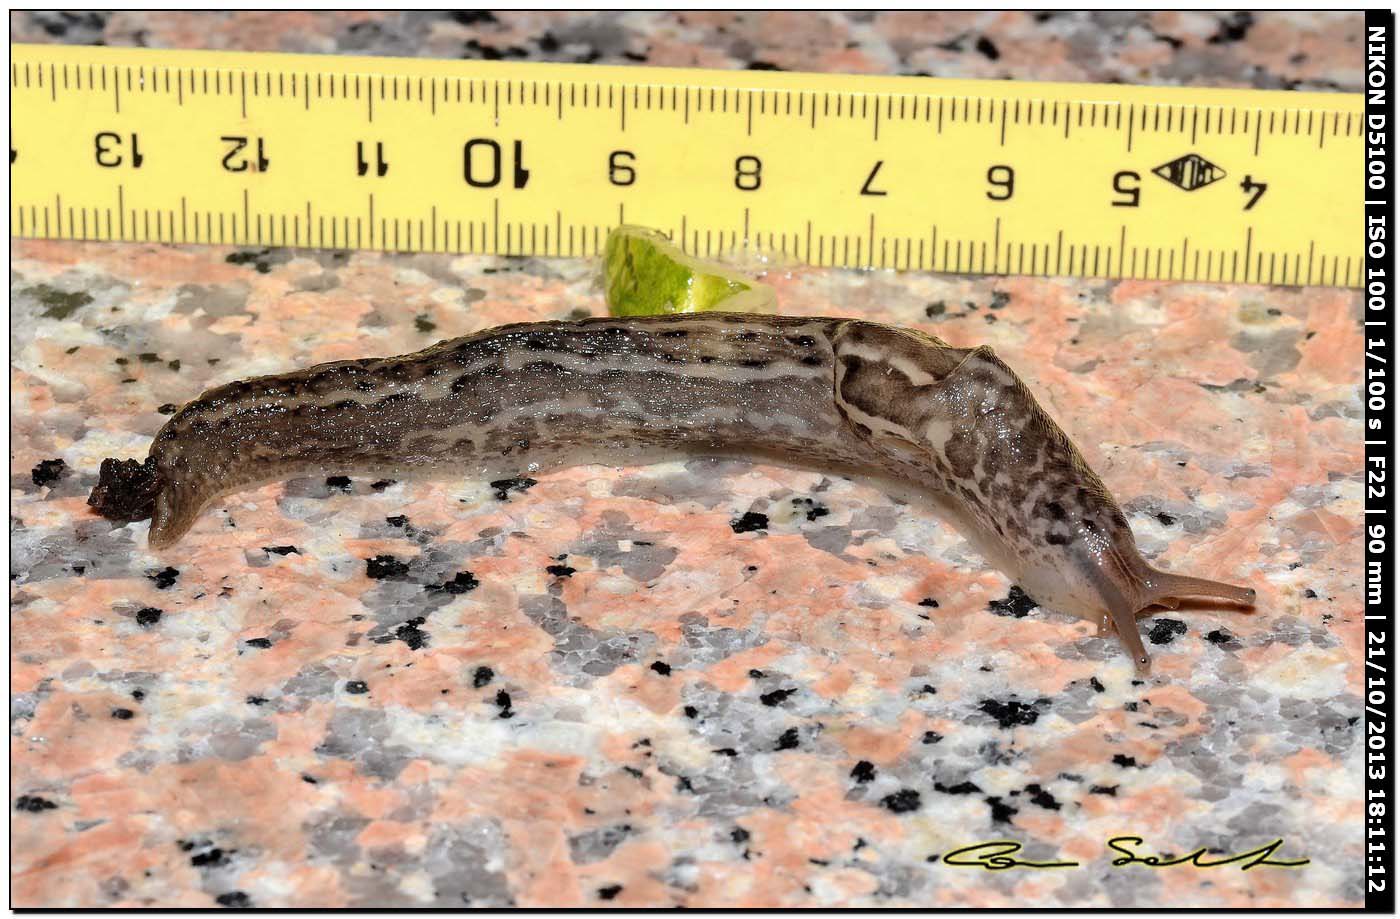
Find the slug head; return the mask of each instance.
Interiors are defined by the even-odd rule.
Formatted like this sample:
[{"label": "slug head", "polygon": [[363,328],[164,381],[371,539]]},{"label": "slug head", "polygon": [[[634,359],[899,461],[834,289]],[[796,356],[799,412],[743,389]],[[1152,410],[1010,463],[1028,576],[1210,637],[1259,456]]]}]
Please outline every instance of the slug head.
[{"label": "slug head", "polygon": [[1139,613],[1154,605],[1176,609],[1181,599],[1193,597],[1221,599],[1252,607],[1256,597],[1256,590],[1217,581],[1171,573],[1155,568],[1143,559],[1125,528],[1116,538],[1101,547],[1085,546],[1087,551],[1081,553],[1082,567],[1098,598],[1100,609],[1106,611],[1116,631],[1132,656],[1138,674],[1144,676],[1150,673],[1151,665],[1136,619]]}]

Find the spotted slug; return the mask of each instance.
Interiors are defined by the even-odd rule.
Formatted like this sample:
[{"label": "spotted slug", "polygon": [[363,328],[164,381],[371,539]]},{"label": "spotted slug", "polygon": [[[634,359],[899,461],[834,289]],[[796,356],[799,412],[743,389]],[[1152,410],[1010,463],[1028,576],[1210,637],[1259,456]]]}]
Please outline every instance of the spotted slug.
[{"label": "spotted slug", "polygon": [[499,327],[402,356],[334,362],[215,387],[181,408],[155,436],[146,462],[105,460],[88,503],[112,519],[151,519],[149,545],[161,550],[179,541],[212,499],[240,488],[314,472],[402,473],[428,468],[494,478],[589,462],[642,463],[680,454],[708,454],[760,459],[872,478],[896,492],[930,498],[986,556],[1043,605],[1098,621],[1101,634],[1115,629],[1143,673],[1151,666],[1135,620],[1141,610],[1192,595],[1252,604],[1254,590],[1158,570],[1143,560],[1124,516],[1103,483],[1014,372],[987,347],[957,348],[921,332],[859,320],[710,313],[641,318],[542,322]]}]

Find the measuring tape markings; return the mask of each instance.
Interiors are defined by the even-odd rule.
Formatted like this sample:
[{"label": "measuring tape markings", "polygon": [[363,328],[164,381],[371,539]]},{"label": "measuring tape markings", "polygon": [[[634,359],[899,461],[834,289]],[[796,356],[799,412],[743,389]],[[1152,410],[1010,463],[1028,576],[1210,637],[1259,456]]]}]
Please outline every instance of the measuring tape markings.
[{"label": "measuring tape markings", "polygon": [[[15,56],[180,56],[186,66],[22,59],[12,62],[15,114],[16,133],[40,135],[55,123],[74,125],[72,143],[41,157],[37,176],[53,193],[36,195],[21,187],[12,144],[12,233],[52,237],[566,255],[595,255],[611,222],[597,222],[616,205],[617,219],[668,228],[689,251],[709,255],[748,244],[816,264],[976,272],[1308,283],[1359,284],[1355,239],[1361,203],[1350,177],[1324,170],[1325,186],[1275,220],[1272,245],[1258,245],[1254,220],[1243,220],[1241,239],[1193,241],[1193,222],[1220,222],[1226,208],[1202,221],[1179,207],[1163,219],[1181,246],[1153,238],[1130,246],[1128,220],[1108,221],[1062,200],[1043,200],[1029,211],[997,213],[1036,174],[1036,162],[998,154],[1030,131],[1072,185],[1076,156],[1048,147],[1052,140],[1103,160],[1103,131],[1120,134],[1123,152],[1190,148],[1159,166],[1113,171],[1108,207],[1137,209],[1152,172],[1188,199],[1228,174],[1196,148],[1210,137],[1256,158],[1279,142],[1295,147],[1273,166],[1309,176],[1298,140],[1316,137],[1316,156],[1349,143],[1357,148],[1349,168],[1360,172],[1359,97],[1216,91],[1220,103],[1165,103],[1143,96],[1166,89],[951,83],[945,93],[888,91],[889,78],[872,78],[872,91],[837,91],[841,77],[785,74],[817,88],[713,85],[754,75],[558,65],[471,65],[498,74],[541,68],[571,79],[529,80],[428,73],[361,73],[355,67],[442,69],[440,62],[14,46]],[[516,120],[510,137],[472,136],[436,164],[458,184],[456,202],[425,198],[398,182],[390,193],[364,193],[365,209],[348,211],[345,187],[259,189],[282,163],[316,149],[315,131],[290,139],[296,114],[355,154],[355,180],[380,181],[422,154],[404,140],[420,136],[424,148]],[[919,185],[907,153],[972,131],[974,152],[1006,160],[986,165],[983,186],[956,206],[925,200],[910,208],[876,210],[893,191]],[[218,130],[218,157],[203,167],[165,160],[172,143],[224,121],[203,100],[229,104],[237,97],[238,130]],[[680,116],[680,129],[694,131],[708,118],[742,116],[745,142],[776,124],[785,137],[742,148],[732,118],[700,145],[655,122],[656,113]],[[772,149],[802,156],[778,206],[760,204]],[[696,149],[733,166],[731,188],[701,190],[691,185]],[[537,190],[590,139],[597,152],[593,174],[573,169],[574,186]],[[154,152],[173,181],[143,183],[140,201],[128,201],[127,181],[111,182],[107,170],[123,170],[137,185]],[[651,159],[673,171],[648,200],[626,198]],[[60,105],[59,83],[79,101],[77,119],[35,118],[43,100]],[[1255,181],[1252,169],[1240,183],[1246,212],[1277,190],[1278,179]],[[110,106],[110,112],[141,123],[93,133],[87,163],[75,151]],[[819,207],[808,200],[848,163],[849,187]],[[954,150],[922,168],[963,167],[976,158]],[[927,232],[909,231],[941,208],[974,216],[925,224]],[[797,124],[820,133],[821,151],[791,137]],[[236,190],[200,191],[199,185],[231,176],[243,180]],[[638,82],[638,74],[713,83],[706,86]],[[227,65],[262,58],[288,65],[271,71]],[[156,148],[141,133],[161,135],[162,122],[181,129]],[[462,198],[463,190],[490,193],[489,207]],[[1019,227],[1040,218],[1040,231],[1007,232],[1011,216]],[[441,125],[472,106],[472,125]],[[567,139],[557,135],[566,118],[584,125]],[[1271,107],[1228,104],[1235,97],[1268,101]],[[1073,98],[1073,94],[1117,93],[1116,100]],[[1321,226],[1308,215],[1318,207],[1330,211]],[[1334,107],[1277,106],[1295,99]],[[716,211],[742,211],[742,219],[716,219]],[[63,206],[63,182],[80,186]],[[1133,227],[1133,236],[1154,236],[1149,224]],[[318,177],[303,168],[296,178],[314,185]],[[1000,92],[1000,98],[968,92],[969,87]],[[365,129],[388,127],[387,140]],[[708,180],[729,177],[710,166]]]}]

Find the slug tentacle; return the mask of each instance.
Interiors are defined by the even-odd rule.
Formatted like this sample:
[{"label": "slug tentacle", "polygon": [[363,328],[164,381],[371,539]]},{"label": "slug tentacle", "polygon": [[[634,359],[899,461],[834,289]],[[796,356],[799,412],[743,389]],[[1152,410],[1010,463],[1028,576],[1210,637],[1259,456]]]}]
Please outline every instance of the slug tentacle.
[{"label": "slug tentacle", "polygon": [[440,470],[492,479],[589,462],[646,462],[679,454],[727,455],[875,477],[933,498],[988,557],[1043,605],[1111,623],[1143,671],[1150,664],[1134,619],[1141,609],[1191,595],[1252,603],[1253,590],[1155,570],[1139,555],[1126,520],[1103,483],[1014,372],[989,347],[955,348],[928,334],[857,320],[708,313],[627,319],[595,319],[504,326],[397,357],[336,362],[220,386],[181,408],[156,435],[145,464],[107,460],[89,503],[114,520],[153,519],[148,542],[154,550],[174,545],[213,498],[240,488],[301,474]]}]

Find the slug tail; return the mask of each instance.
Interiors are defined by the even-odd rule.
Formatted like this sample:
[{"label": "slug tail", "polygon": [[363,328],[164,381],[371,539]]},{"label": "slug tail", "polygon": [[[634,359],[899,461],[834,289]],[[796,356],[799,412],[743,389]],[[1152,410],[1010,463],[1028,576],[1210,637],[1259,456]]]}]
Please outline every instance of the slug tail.
[{"label": "slug tail", "polygon": [[1156,569],[1150,569],[1144,580],[1147,602],[1161,603],[1174,602],[1185,597],[1203,597],[1226,600],[1248,606],[1253,606],[1257,592],[1253,589],[1202,578],[1174,574]]}]

